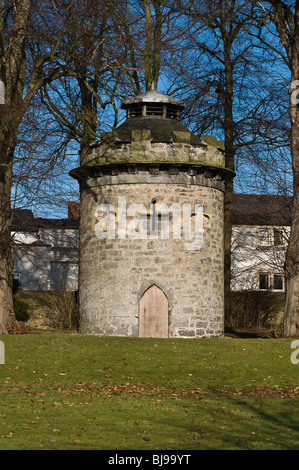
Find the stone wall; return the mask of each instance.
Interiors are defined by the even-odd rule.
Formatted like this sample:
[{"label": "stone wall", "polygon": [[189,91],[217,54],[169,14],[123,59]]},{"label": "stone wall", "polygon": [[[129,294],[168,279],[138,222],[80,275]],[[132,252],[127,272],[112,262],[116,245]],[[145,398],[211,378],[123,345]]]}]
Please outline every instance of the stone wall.
[{"label": "stone wall", "polygon": [[[139,172],[139,176],[144,183],[130,180],[127,184],[123,174],[120,185],[116,180],[103,180],[101,176],[88,179],[81,183],[80,268],[80,331],[85,334],[133,336],[138,336],[139,301],[143,293],[153,284],[163,290],[169,302],[169,337],[203,337],[220,336],[223,332],[223,193],[219,186],[219,181],[206,179],[209,183],[203,185],[193,180],[191,184],[183,183],[164,184],[162,176]],[[203,243],[201,248],[197,250],[186,249],[186,238],[174,239],[172,231],[167,239],[149,239],[132,239],[124,236],[120,239],[117,231],[114,239],[105,238],[101,240],[95,235],[99,222],[96,210],[99,204],[110,204],[114,211],[116,224],[120,215],[118,205],[119,197],[125,198],[127,207],[138,203],[149,209],[153,200],[158,204],[192,204],[203,204]],[[127,224],[131,222],[128,216]]]}]

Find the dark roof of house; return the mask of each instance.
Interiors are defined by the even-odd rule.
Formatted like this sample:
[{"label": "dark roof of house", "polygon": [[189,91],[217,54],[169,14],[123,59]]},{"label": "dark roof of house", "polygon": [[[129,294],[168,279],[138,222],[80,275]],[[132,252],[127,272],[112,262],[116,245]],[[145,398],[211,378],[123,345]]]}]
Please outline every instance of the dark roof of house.
[{"label": "dark roof of house", "polygon": [[[77,229],[79,225],[79,216],[75,217],[75,214],[69,212],[67,219],[39,218],[35,218],[33,213],[31,210],[21,209],[13,209],[12,230],[20,231],[33,232],[37,231],[41,229]],[[75,211],[74,207],[72,211]]]},{"label": "dark roof of house", "polygon": [[78,201],[69,201],[68,204],[68,219],[80,220],[80,202]]},{"label": "dark roof of house", "polygon": [[39,229],[75,229],[79,228],[79,221],[75,219],[50,219],[39,218],[35,219]]},{"label": "dark roof of house", "polygon": [[231,221],[233,225],[267,225],[290,226],[291,222],[291,214],[290,214],[292,198],[287,196],[267,195],[243,194],[234,194],[233,197],[231,211]]},{"label": "dark roof of house", "polygon": [[12,225],[29,225],[34,223],[34,216],[32,210],[19,209],[15,209],[14,208],[13,213]]}]

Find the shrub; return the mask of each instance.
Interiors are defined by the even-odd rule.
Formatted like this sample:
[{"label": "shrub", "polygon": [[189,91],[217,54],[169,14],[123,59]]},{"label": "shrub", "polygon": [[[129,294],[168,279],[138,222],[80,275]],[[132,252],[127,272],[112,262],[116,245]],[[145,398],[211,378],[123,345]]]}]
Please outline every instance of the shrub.
[{"label": "shrub", "polygon": [[28,303],[20,299],[14,298],[13,302],[14,306],[14,309],[15,317],[17,321],[26,322],[29,320],[30,316],[29,308],[30,308]]},{"label": "shrub", "polygon": [[276,292],[252,291],[243,291],[239,292],[230,292],[229,296],[226,299],[226,305],[225,320],[226,326],[235,327],[257,327],[268,328],[278,324],[279,321],[284,309],[285,294]]},{"label": "shrub", "polygon": [[52,327],[56,329],[77,329],[79,326],[79,317],[77,297],[76,292],[69,291],[63,290],[65,291],[53,291],[50,300],[49,305],[51,305],[51,313],[50,318],[52,323]]}]

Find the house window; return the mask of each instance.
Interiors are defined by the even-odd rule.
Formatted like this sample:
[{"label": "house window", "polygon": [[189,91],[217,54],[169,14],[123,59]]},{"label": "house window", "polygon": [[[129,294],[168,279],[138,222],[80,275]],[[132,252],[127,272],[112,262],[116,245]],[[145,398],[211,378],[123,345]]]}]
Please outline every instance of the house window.
[{"label": "house window", "polygon": [[269,290],[270,288],[270,277],[269,273],[260,273],[259,276],[259,290]]},{"label": "house window", "polygon": [[266,291],[284,291],[284,277],[282,274],[274,273],[259,273],[258,284],[258,286],[259,290]]},{"label": "house window", "polygon": [[280,247],[284,246],[284,232],[282,229],[260,228],[257,231],[257,245],[260,247],[269,247],[271,246]]},{"label": "house window", "polygon": [[259,246],[270,246],[270,230],[268,229],[258,229],[258,242]]},{"label": "house window", "polygon": [[279,291],[283,291],[284,289],[284,276],[281,274],[273,274],[273,290]]},{"label": "house window", "polygon": [[274,233],[273,238],[274,246],[282,246],[284,243],[284,237],[283,230],[275,229],[274,228]]}]

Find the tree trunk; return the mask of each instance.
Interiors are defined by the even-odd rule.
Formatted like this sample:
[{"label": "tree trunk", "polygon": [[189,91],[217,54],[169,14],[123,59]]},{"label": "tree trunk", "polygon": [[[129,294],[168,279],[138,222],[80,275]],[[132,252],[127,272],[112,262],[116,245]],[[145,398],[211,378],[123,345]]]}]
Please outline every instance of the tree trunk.
[{"label": "tree trunk", "polygon": [[155,89],[157,89],[160,71],[161,51],[161,44],[162,22],[163,24],[161,7],[162,1],[160,0],[154,0],[153,3],[155,11],[155,24],[153,34],[153,60],[152,81],[154,84]]},{"label": "tree trunk", "polygon": [[155,13],[154,21],[153,21],[151,9],[151,0],[144,0],[145,22],[145,37],[146,39],[144,53],[144,72],[146,87],[147,91],[151,90],[153,85],[156,90],[157,88],[160,71],[161,49],[161,37],[163,20],[161,8],[162,0],[153,0],[153,5]]},{"label": "tree trunk", "polygon": [[0,334],[7,333],[7,324],[14,319],[14,315],[12,293],[12,278],[13,264],[11,252],[11,221],[12,217],[11,204],[12,168],[12,159],[15,145],[11,141],[15,139],[8,135],[12,130],[8,128],[6,132],[2,130],[0,125]]},{"label": "tree trunk", "polygon": [[146,92],[150,90],[152,85],[152,18],[150,6],[150,0],[144,0],[145,20],[145,37],[146,39],[144,53],[144,72],[146,88]]},{"label": "tree trunk", "polygon": [[[299,333],[299,109],[298,104],[292,102],[292,98],[290,101],[291,137],[291,149],[293,177],[293,198],[291,214],[291,229],[289,242],[286,257],[285,273],[286,279],[286,299],[285,312],[283,322],[285,336],[294,336]],[[292,81],[299,79],[299,59],[296,46],[294,44],[292,58]],[[298,17],[297,28],[297,33],[295,41],[299,49],[299,19]]]},{"label": "tree trunk", "polygon": [[[224,113],[224,118],[223,127],[225,139],[224,143],[225,157],[225,167],[234,172],[235,170],[235,156],[234,133],[233,106],[233,98],[234,94],[233,85],[233,67],[231,57],[232,44],[231,44],[229,36],[225,35],[225,31],[223,28],[224,44],[224,52],[225,80],[223,93]],[[231,212],[231,208],[234,188],[233,177],[232,177],[226,182],[226,186],[224,198],[224,288],[225,310],[225,318],[229,312],[227,311],[230,305],[229,301],[230,297],[231,271],[231,241],[232,235]]]},{"label": "tree trunk", "polygon": [[292,116],[297,115],[296,120],[292,125],[291,139],[293,170],[293,198],[291,214],[291,229],[289,242],[286,257],[285,271],[286,283],[286,296],[285,311],[283,320],[284,334],[286,336],[294,336],[299,334],[299,114],[297,109],[292,111]]},{"label": "tree trunk", "polygon": [[[290,89],[290,97],[289,112],[291,124],[291,150],[293,178],[293,198],[291,214],[291,229],[289,242],[286,257],[285,271],[286,283],[286,298],[285,311],[283,320],[284,336],[296,336],[299,332],[299,107],[296,99],[294,102]],[[290,45],[291,49],[290,63],[291,73],[291,81],[299,80],[299,0],[296,3],[293,21],[294,28],[292,41]]]},{"label": "tree trunk", "polygon": [[14,3],[14,11],[11,29],[6,29],[4,18],[9,12],[10,7],[2,8],[0,20],[0,35],[2,40],[0,50],[2,61],[0,80],[5,84],[5,105],[1,104],[0,115],[0,237],[0,334],[7,333],[7,325],[14,317],[12,293],[12,278],[13,264],[11,252],[11,221],[12,217],[11,204],[12,173],[14,152],[17,141],[18,129],[24,112],[23,99],[24,81],[25,77],[26,49],[28,22],[31,5],[31,0],[24,0]]}]

